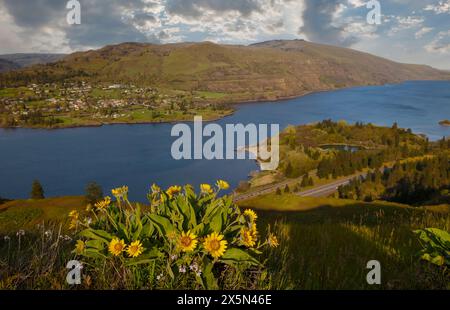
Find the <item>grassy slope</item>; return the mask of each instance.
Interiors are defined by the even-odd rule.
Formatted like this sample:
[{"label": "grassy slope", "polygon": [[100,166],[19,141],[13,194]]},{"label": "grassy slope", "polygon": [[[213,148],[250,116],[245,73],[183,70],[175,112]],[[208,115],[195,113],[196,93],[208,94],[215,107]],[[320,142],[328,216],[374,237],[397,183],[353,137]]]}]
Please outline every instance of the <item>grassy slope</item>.
[{"label": "grassy slope", "polygon": [[[282,245],[267,255],[267,266],[272,272],[275,288],[293,289],[419,289],[448,288],[449,279],[446,275],[434,267],[419,261],[417,255],[420,245],[411,230],[426,227],[437,227],[450,230],[450,219],[447,212],[430,212],[402,205],[381,202],[363,203],[349,200],[304,198],[291,195],[276,196],[269,195],[241,203],[243,207],[259,208],[260,221],[259,227],[262,228],[269,224],[280,239]],[[21,228],[35,230],[35,225],[45,220],[56,224],[45,226],[58,229],[58,221],[64,221],[69,211],[73,209],[83,210],[85,204],[82,197],[62,197],[36,201],[30,200],[13,201],[0,205],[0,234],[12,233]],[[366,285],[366,265],[368,260],[380,260],[382,267],[382,287]],[[67,254],[73,246],[68,244]],[[261,237],[266,234],[261,230]],[[43,287],[54,287],[46,284]]]},{"label": "grassy slope", "polygon": [[83,210],[86,206],[83,196],[66,197],[52,198],[40,200],[17,200],[4,203],[0,205],[0,233],[5,233],[17,231],[19,229],[25,229],[34,228],[34,226],[43,221],[60,221],[64,222],[67,218],[68,213],[72,210]]},{"label": "grassy slope", "polygon": [[[440,208],[441,212],[432,212],[403,205],[382,202],[364,203],[348,200],[321,198],[308,198],[291,195],[276,196],[268,195],[243,202],[240,206],[258,209],[263,226],[268,222],[281,240],[281,246],[268,257],[268,265],[275,273],[274,281],[285,287],[300,289],[421,289],[449,288],[449,277],[436,268],[420,261],[417,255],[420,248],[417,238],[411,231],[428,227],[436,227],[446,230],[450,230],[450,218],[448,208]],[[366,263],[371,260],[379,260],[382,267],[382,286],[369,286],[366,281]]]},{"label": "grassy slope", "polygon": [[[217,94],[213,99],[220,101],[234,101],[272,99],[301,95],[311,91],[326,90],[359,85],[370,85],[399,82],[407,80],[428,79],[450,79],[449,74],[424,66],[404,65],[357,51],[296,40],[297,41],[273,41],[251,46],[218,45],[211,43],[188,43],[161,45],[129,43],[105,47],[99,50],[75,53],[66,57],[63,61],[45,66],[37,66],[2,76],[8,81],[8,77],[16,78],[25,75],[38,77],[45,73],[57,80],[69,72],[75,79],[84,79],[96,82],[128,82],[156,86],[166,89],[191,90]],[[83,71],[88,76],[82,78],[77,70]]]},{"label": "grassy slope", "polygon": [[[265,211],[280,211],[284,212],[299,211],[307,211],[322,208],[338,208],[347,207],[356,203],[355,201],[342,199],[330,198],[301,197],[293,194],[285,194],[281,195],[271,194],[269,195],[261,196],[242,202],[241,205]],[[400,208],[409,208],[409,206],[405,205],[380,201],[380,202],[371,203],[357,202],[362,207],[369,207],[374,206]]]}]

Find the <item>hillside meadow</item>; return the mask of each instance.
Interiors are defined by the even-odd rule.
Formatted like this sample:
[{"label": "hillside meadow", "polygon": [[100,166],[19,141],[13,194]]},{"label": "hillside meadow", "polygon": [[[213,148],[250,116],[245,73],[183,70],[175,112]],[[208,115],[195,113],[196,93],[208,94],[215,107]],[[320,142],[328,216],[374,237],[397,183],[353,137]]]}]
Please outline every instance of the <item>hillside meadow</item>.
[{"label": "hillside meadow", "polygon": [[[449,272],[420,260],[419,253],[421,245],[413,230],[433,227],[450,231],[450,219],[448,206],[428,208],[413,208],[406,205],[382,202],[366,203],[342,199],[301,197],[289,194],[263,196],[240,203],[241,210],[250,208],[257,211],[261,237],[269,230],[277,236],[281,246],[264,252],[263,258],[270,279],[253,284],[252,289],[302,289],[450,289]],[[68,229],[68,212],[72,210],[84,211],[85,205],[83,197],[64,197],[41,200],[25,200],[8,202],[0,206],[0,281],[0,289],[66,289],[70,288],[65,282],[66,271],[65,263],[76,256],[71,252],[75,244],[75,238]],[[379,260],[382,267],[382,285],[369,286],[366,281],[366,263],[371,260]],[[115,282],[91,273],[80,289],[108,289],[116,287]],[[138,288],[132,283],[128,283],[125,289]],[[227,288],[235,288],[231,282]],[[7,243],[4,235],[10,238]],[[23,235],[19,232],[24,229]]]}]

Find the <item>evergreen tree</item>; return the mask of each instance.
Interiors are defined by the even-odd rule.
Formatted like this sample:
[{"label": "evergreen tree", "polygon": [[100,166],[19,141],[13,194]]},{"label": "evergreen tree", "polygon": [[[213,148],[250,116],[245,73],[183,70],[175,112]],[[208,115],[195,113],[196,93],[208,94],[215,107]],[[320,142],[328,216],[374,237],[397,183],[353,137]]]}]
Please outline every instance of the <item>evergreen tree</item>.
[{"label": "evergreen tree", "polygon": [[85,189],[86,193],[85,198],[86,203],[89,204],[93,205],[99,201],[103,198],[103,191],[100,185],[95,182],[92,182],[87,185]]},{"label": "evergreen tree", "polygon": [[32,185],[32,188],[30,196],[31,196],[31,199],[37,199],[35,200],[43,199],[45,198],[44,193],[43,187],[42,186],[38,180],[35,180]]}]

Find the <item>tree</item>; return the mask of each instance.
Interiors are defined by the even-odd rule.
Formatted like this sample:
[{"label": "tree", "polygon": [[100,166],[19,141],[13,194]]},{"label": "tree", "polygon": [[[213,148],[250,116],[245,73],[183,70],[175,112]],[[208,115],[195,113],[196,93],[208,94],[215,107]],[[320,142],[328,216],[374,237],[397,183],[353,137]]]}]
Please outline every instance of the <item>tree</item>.
[{"label": "tree", "polygon": [[284,191],[284,193],[288,193],[286,194],[290,193],[290,189],[288,185],[286,185]]},{"label": "tree", "polygon": [[293,176],[293,168],[290,162],[289,161],[285,169],[285,176],[289,178],[292,178]]},{"label": "tree", "polygon": [[100,185],[95,182],[92,182],[87,185],[85,190],[86,192],[85,199],[87,204],[89,204],[93,205],[99,201],[103,199],[103,191]]},{"label": "tree", "polygon": [[32,188],[30,196],[31,196],[31,199],[45,199],[43,187],[42,186],[38,180],[35,180],[32,185]]}]

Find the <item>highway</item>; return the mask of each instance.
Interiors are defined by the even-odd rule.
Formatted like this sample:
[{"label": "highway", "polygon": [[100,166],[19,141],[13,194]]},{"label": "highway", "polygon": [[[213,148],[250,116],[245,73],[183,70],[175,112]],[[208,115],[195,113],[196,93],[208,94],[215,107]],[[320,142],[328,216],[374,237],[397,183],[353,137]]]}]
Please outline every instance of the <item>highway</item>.
[{"label": "highway", "polygon": [[[363,177],[367,176],[367,173],[359,173],[354,175],[343,178],[323,185],[317,186],[307,190],[296,193],[296,195],[303,197],[326,197],[336,192],[339,187],[345,185],[349,184],[350,181],[356,178],[363,176]],[[264,195],[276,192],[279,187],[281,191],[284,191],[285,186],[293,182],[290,180],[282,182],[269,186],[257,191],[238,195],[235,195],[234,202],[238,202]]]},{"label": "highway", "polygon": [[311,189],[297,193],[297,195],[304,197],[326,197],[332,194],[337,191],[337,189],[341,186],[349,184],[350,180],[356,177],[354,176],[347,178],[341,180],[335,181],[331,183],[315,187]]}]

